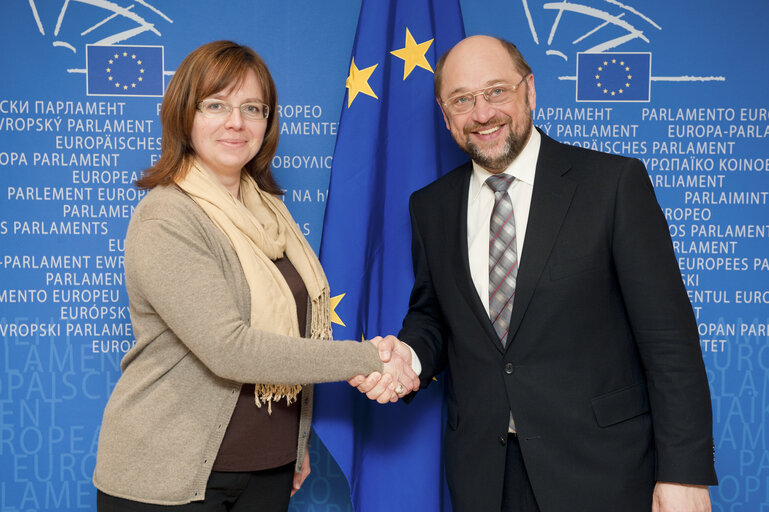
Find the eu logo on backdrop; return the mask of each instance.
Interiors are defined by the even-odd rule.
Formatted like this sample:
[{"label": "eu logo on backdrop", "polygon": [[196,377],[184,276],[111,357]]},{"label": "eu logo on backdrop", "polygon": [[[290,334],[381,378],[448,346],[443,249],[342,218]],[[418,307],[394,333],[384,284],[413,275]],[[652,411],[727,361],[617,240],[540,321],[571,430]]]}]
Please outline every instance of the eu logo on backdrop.
[{"label": "eu logo on backdrop", "polygon": [[625,53],[606,52],[602,53],[577,53],[577,101],[610,102],[650,102],[651,60],[651,53]]},{"label": "eu logo on backdrop", "polygon": [[87,95],[130,96],[162,96],[164,91],[163,80],[163,73],[164,67],[162,46],[128,46],[116,45],[110,46],[86,45],[87,76]]}]

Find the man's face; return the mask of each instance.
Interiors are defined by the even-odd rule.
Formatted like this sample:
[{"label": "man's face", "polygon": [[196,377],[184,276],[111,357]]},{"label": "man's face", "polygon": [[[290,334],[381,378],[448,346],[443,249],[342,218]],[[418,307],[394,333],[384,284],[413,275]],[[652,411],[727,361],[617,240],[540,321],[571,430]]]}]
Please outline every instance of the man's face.
[{"label": "man's face", "polygon": [[[531,110],[535,107],[536,96],[533,75],[528,75],[521,86],[514,92],[512,100],[503,104],[490,104],[481,93],[475,97],[475,107],[468,112],[459,114],[451,112],[441,105],[447,127],[458,145],[477,163],[490,172],[497,173],[504,171],[522,150],[530,136],[532,128]],[[515,67],[508,53],[496,39],[477,35],[462,41],[451,51],[444,65],[440,92],[442,102],[462,93],[476,92],[496,84],[516,85],[524,78]]]}]

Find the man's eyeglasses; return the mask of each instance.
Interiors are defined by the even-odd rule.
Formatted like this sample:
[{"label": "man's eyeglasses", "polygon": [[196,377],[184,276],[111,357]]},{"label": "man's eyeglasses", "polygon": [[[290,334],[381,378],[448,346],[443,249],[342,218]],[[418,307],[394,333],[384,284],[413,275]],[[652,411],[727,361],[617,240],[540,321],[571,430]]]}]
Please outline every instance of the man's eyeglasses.
[{"label": "man's eyeglasses", "polygon": [[450,114],[462,114],[470,112],[474,108],[477,96],[482,95],[487,102],[493,105],[504,104],[510,102],[513,98],[514,94],[523,83],[528,75],[525,75],[516,85],[506,84],[497,84],[481,89],[457,95],[449,98],[445,101],[442,104]]},{"label": "man's eyeglasses", "polygon": [[261,103],[245,103],[235,107],[225,102],[214,99],[209,99],[201,101],[197,105],[197,109],[205,116],[211,118],[220,118],[229,116],[232,112],[233,108],[237,108],[240,112],[243,118],[247,120],[263,120],[268,118],[269,114],[269,106]]}]

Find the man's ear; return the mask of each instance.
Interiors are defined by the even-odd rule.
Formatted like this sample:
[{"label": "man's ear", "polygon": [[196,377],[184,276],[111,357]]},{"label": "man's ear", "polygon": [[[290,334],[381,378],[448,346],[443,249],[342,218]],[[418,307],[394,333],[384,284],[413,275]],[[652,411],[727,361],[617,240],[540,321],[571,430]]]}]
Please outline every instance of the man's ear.
[{"label": "man's ear", "polygon": [[531,110],[535,110],[536,106],[536,95],[534,77],[533,73],[530,73],[526,79],[527,85],[527,96],[528,104]]}]

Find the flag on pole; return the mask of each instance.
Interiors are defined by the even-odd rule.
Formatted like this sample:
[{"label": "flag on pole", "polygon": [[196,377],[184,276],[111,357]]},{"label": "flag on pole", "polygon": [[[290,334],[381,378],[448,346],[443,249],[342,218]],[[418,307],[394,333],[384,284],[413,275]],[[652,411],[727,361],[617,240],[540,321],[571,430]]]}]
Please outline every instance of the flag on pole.
[{"label": "flag on pole", "polygon": [[[407,309],[413,278],[408,200],[410,194],[467,160],[450,137],[433,94],[433,74],[438,57],[465,36],[458,1],[428,0],[395,1],[363,0],[350,65],[331,174],[320,253],[331,287],[335,339],[358,339],[398,333]],[[411,404],[376,404],[345,383],[317,385],[314,428],[350,482],[354,510],[362,512],[401,510],[439,511],[450,510],[442,470],[442,387],[440,382],[417,395]]]}]

